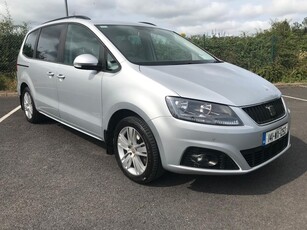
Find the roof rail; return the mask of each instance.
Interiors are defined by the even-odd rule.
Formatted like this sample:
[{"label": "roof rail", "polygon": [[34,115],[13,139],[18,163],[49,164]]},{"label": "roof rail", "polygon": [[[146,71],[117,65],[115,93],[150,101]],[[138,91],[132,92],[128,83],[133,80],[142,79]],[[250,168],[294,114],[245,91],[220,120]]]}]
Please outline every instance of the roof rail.
[{"label": "roof rail", "polygon": [[80,15],[73,15],[75,16],[71,16],[63,17],[51,20],[43,23],[43,24],[59,20],[72,18],[76,18],[88,20],[90,20],[92,19],[86,16]]},{"label": "roof rail", "polygon": [[138,23],[148,24],[147,25],[157,26],[155,24],[148,22],[147,22],[142,21]]}]

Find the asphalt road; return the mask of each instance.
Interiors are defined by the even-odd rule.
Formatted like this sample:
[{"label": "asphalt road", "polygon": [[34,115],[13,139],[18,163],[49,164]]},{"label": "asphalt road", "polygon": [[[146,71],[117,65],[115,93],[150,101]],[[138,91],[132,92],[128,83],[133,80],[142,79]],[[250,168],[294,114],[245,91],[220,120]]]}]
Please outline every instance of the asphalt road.
[{"label": "asphalt road", "polygon": [[[21,109],[0,124],[0,229],[307,229],[307,124],[306,120],[307,102],[285,99],[292,112],[292,124],[291,128],[292,148],[280,158],[263,168],[250,174],[239,176],[190,176],[167,173],[159,180],[147,186],[139,185],[126,178],[119,169],[114,157],[106,154],[102,143],[77,132],[49,119],[38,125],[27,123]],[[0,98],[0,118],[18,105],[18,99],[14,97]],[[285,95],[307,99],[307,88],[287,87],[281,89]]]},{"label": "asphalt road", "polygon": [[2,117],[15,108],[19,105],[19,101],[18,97],[0,97],[0,118]]}]

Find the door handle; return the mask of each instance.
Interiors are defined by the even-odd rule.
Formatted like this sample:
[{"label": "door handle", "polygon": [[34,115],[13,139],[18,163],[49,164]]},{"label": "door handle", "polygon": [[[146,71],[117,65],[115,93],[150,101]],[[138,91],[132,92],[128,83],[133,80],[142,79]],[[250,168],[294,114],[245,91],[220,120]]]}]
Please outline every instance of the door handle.
[{"label": "door handle", "polygon": [[66,77],[62,74],[58,74],[57,77],[60,81],[64,80],[65,78]]},{"label": "door handle", "polygon": [[51,72],[47,72],[47,76],[50,78],[53,78],[54,77],[54,73],[50,71]]}]

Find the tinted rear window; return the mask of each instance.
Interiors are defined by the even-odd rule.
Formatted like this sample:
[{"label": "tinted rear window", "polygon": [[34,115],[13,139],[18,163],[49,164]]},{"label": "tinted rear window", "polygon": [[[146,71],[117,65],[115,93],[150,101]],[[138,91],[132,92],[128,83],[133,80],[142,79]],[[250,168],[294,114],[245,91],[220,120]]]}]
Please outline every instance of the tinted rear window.
[{"label": "tinted rear window", "polygon": [[34,56],[35,45],[38,33],[38,30],[36,30],[34,31],[29,34],[23,47],[23,54],[28,57],[33,58]]}]

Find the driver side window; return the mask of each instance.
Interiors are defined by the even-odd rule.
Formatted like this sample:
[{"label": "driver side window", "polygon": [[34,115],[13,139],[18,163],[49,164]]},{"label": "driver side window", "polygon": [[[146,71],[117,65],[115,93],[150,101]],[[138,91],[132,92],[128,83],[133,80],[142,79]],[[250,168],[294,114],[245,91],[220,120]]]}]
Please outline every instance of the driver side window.
[{"label": "driver side window", "polygon": [[76,57],[82,54],[91,54],[97,58],[100,61],[102,57],[102,53],[103,47],[101,43],[98,39],[90,30],[85,27],[81,25],[75,24],[69,24],[68,27],[64,51],[64,64],[71,65],[73,65],[73,62]]}]

